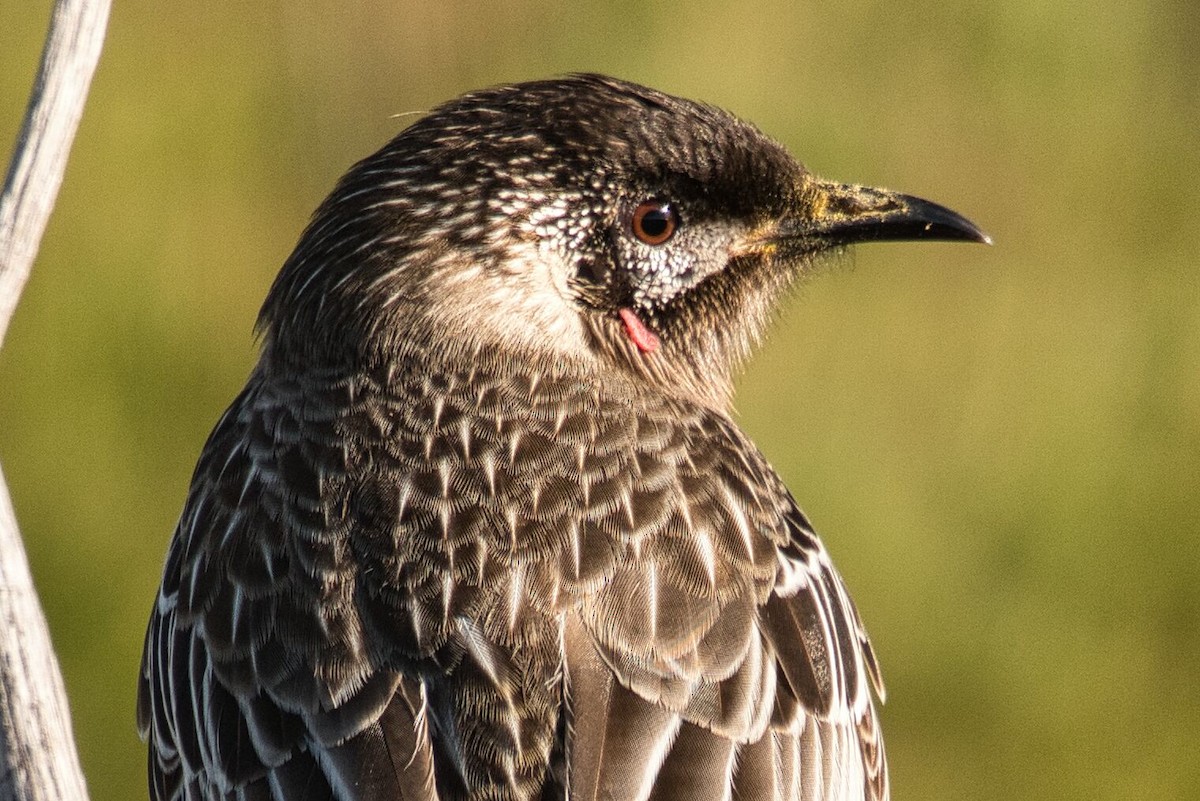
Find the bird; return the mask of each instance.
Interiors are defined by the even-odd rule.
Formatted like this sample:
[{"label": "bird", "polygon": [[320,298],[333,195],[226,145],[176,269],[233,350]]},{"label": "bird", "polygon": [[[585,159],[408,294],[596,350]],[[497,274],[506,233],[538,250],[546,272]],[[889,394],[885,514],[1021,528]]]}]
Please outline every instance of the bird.
[{"label": "bird", "polygon": [[258,322],[260,359],[203,446],[167,556],[147,629],[136,703],[153,801],[463,801],[691,799],[888,799],[889,781],[876,706],[884,691],[878,663],[858,612],[823,543],[779,476],[732,417],[732,381],[797,281],[852,243],[891,240],[991,241],[974,223],[943,206],[898,192],[819,179],[760,129],[721,109],[609,77],[578,74],[476,90],[437,107],[348,171],[318,208],[268,292]]}]

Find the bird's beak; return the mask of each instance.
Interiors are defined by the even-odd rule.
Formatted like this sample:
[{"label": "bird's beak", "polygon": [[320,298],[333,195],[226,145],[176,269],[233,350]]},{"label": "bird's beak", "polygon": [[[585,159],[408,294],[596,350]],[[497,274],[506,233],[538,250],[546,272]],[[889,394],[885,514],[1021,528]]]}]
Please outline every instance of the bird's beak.
[{"label": "bird's beak", "polygon": [[803,208],[793,217],[783,222],[771,238],[780,243],[788,241],[809,249],[839,246],[872,241],[923,240],[967,241],[991,244],[991,238],[965,217],[941,205],[916,197],[878,188],[840,184],[816,180],[803,193]]}]

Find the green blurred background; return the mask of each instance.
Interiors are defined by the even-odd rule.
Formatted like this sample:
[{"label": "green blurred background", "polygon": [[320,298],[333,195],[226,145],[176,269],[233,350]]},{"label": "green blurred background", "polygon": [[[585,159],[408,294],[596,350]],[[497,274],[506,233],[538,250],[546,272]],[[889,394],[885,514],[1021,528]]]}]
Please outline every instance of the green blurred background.
[{"label": "green blurred background", "polygon": [[[822,175],[920,193],[968,214],[993,235],[997,246],[872,245],[803,287],[740,386],[740,415],[814,519],[851,585],[881,655],[891,698],[883,712],[896,799],[1159,799],[1200,797],[1200,282],[1196,215],[1200,174],[1200,20],[1193,0],[945,2],[565,3],[159,3],[117,0],[101,65],[53,220],[0,360],[0,452],[64,669],[86,770],[95,801],[144,798],[143,749],[133,733],[134,685],[144,625],[168,539],[204,438],[256,358],[251,329],[259,302],[312,210],[348,165],[385,142],[415,112],[477,86],[578,70],[600,70],[722,105],[760,124]],[[48,21],[50,0],[0,0],[0,139],[13,141]]]}]

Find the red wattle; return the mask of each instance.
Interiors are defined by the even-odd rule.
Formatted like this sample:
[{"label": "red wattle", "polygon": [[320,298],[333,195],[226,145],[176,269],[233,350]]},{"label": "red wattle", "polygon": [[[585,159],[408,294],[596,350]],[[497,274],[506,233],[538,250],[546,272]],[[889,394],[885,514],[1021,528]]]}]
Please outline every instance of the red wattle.
[{"label": "red wattle", "polygon": [[658,336],[646,326],[632,309],[626,308],[620,308],[618,313],[624,325],[627,335],[642,353],[650,353],[656,350],[661,344]]}]

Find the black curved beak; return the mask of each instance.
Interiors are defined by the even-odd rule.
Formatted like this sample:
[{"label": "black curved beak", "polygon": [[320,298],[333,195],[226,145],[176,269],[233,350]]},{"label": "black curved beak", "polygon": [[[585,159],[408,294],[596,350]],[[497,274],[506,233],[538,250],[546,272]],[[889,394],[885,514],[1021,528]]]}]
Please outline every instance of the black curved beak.
[{"label": "black curved beak", "polygon": [[784,223],[775,236],[782,240],[797,240],[819,247],[832,247],[873,241],[926,240],[961,241],[992,244],[991,238],[965,217],[939,204],[913,196],[877,188],[815,181],[805,195],[806,207],[800,214]]}]

